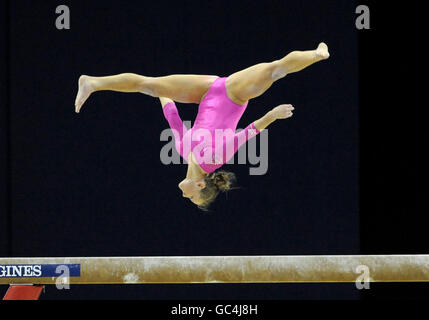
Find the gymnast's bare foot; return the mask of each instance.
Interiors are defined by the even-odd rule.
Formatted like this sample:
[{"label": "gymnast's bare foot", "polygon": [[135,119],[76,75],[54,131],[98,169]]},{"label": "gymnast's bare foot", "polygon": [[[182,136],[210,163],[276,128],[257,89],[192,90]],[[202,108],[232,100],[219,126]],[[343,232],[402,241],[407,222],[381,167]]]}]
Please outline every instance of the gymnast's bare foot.
[{"label": "gymnast's bare foot", "polygon": [[323,60],[328,59],[330,55],[328,50],[328,46],[323,42],[321,42],[318,46],[316,50],[316,56],[318,60]]},{"label": "gymnast's bare foot", "polygon": [[79,79],[79,87],[75,102],[75,113],[79,113],[81,108],[84,103],[93,92],[94,92],[90,77],[85,75],[82,75]]}]

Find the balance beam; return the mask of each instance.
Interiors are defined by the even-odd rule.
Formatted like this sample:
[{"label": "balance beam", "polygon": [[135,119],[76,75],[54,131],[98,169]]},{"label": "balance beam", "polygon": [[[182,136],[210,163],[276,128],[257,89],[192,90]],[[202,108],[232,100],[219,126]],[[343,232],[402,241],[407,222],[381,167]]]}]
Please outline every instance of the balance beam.
[{"label": "balance beam", "polygon": [[429,282],[429,255],[314,255],[312,256],[189,256],[153,257],[81,257],[59,258],[0,258],[0,284],[18,284],[22,283],[41,284],[56,284],[58,278],[67,276],[68,284],[132,284],[217,283],[289,283],[356,282],[360,275],[360,281],[379,282]]}]

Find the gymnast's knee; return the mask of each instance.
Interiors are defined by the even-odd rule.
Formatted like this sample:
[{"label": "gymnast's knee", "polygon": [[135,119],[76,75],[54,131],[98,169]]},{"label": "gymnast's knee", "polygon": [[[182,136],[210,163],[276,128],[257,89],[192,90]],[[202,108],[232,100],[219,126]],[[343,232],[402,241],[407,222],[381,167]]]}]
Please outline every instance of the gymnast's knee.
[{"label": "gymnast's knee", "polygon": [[272,62],[269,71],[269,73],[271,77],[271,79],[275,81],[280,79],[284,77],[288,74],[287,65],[286,67],[283,63],[282,65],[279,60]]},{"label": "gymnast's knee", "polygon": [[139,85],[139,92],[140,92],[153,97],[159,97],[159,95],[157,91],[157,88],[156,79],[155,79],[151,77],[142,77],[142,78],[139,82],[138,87]]}]

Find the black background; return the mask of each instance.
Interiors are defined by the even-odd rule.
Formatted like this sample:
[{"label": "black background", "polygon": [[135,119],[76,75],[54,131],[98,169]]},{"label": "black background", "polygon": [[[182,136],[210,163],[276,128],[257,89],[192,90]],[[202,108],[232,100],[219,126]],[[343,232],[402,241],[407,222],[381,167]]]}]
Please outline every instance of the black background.
[{"label": "black background", "polygon": [[[425,54],[418,36],[423,22],[415,17],[418,8],[382,7],[376,3],[347,1],[271,1],[264,2],[230,1],[175,2],[108,1],[4,1],[4,41],[2,65],[2,129],[3,170],[0,256],[66,256],[340,254],[426,253],[425,224],[427,186],[415,183],[424,179],[422,152],[427,140],[422,113],[426,104],[417,97],[421,90],[414,72],[425,65]],[[225,76],[254,64],[279,59],[291,51],[313,49],[321,40],[330,46],[331,58],[278,81],[262,96],[251,101],[239,125],[243,127],[279,103],[293,103],[296,109],[293,118],[273,124],[269,130],[269,169],[265,176],[250,176],[246,165],[225,166],[237,174],[241,189],[220,196],[209,215],[182,198],[177,184],[186,174],[186,166],[163,166],[159,160],[160,132],[167,127],[158,100],[145,95],[103,92],[92,95],[78,116],[73,107],[79,74],[104,75],[128,72],[157,76],[179,73],[210,74]],[[48,287],[43,299],[333,299],[426,297],[428,286],[421,284],[372,284],[371,290],[361,293],[351,284],[290,284],[286,285],[204,285],[74,286],[67,292]],[[356,5],[370,3],[372,29],[358,31],[355,26]],[[55,29],[55,7],[61,4],[69,5],[71,13],[71,30]],[[197,104],[177,104],[183,120],[194,120]]]},{"label": "black background", "polygon": [[[427,63],[421,55],[425,56],[421,43],[425,30],[424,10],[416,3],[408,3],[389,5],[374,1],[365,1],[371,6],[372,26],[370,32],[359,32],[359,43],[360,151],[360,233],[361,253],[366,254],[427,254],[429,250],[429,243],[427,239],[427,216],[429,212],[428,202],[429,190],[427,182],[427,150],[428,146],[426,81]],[[362,295],[364,299],[427,299],[429,295],[429,286],[424,283],[376,283]]]}]

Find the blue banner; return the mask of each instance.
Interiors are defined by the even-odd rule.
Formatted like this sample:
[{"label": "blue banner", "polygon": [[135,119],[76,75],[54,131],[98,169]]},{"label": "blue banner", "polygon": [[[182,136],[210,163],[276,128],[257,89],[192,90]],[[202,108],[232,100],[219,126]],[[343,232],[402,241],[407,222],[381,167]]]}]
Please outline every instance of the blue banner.
[{"label": "blue banner", "polygon": [[0,265],[0,278],[12,278],[35,277],[60,277],[58,276],[67,277],[80,277],[81,271],[81,264],[16,264],[14,265]]}]

